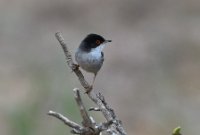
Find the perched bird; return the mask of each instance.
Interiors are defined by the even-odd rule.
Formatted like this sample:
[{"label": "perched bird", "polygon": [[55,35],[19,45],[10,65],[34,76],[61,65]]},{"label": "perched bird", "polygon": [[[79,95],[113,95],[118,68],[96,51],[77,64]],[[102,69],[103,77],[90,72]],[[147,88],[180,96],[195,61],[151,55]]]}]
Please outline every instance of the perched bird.
[{"label": "perched bird", "polygon": [[75,54],[75,59],[80,67],[86,71],[89,72],[93,73],[94,75],[92,83],[92,87],[93,86],[96,76],[101,67],[102,67],[104,59],[104,55],[102,51],[106,43],[111,42],[111,40],[107,40],[102,37],[102,36],[95,34],[88,34],[83,40],[77,50]]}]

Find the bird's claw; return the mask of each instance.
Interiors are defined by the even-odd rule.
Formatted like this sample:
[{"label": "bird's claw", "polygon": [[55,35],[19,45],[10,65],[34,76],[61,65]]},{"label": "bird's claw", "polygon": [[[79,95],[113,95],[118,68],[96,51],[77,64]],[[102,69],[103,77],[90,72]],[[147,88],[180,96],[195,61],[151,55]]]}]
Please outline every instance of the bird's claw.
[{"label": "bird's claw", "polygon": [[93,87],[92,85],[85,89],[87,91],[84,93],[88,94],[92,91]]},{"label": "bird's claw", "polygon": [[78,64],[74,64],[73,62],[72,66],[71,70],[72,68],[72,72],[73,72],[79,69],[79,65]]}]

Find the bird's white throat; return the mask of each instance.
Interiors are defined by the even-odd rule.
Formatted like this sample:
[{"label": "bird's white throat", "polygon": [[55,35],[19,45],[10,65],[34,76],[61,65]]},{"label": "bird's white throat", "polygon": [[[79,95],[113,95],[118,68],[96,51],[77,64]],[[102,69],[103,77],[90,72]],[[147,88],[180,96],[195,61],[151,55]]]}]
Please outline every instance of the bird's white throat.
[{"label": "bird's white throat", "polygon": [[89,55],[91,55],[91,57],[98,59],[102,57],[102,54],[101,53],[104,48],[105,45],[103,44],[95,48],[92,48],[90,52],[89,51]]},{"label": "bird's white throat", "polygon": [[93,48],[92,47],[91,52],[102,52],[103,48],[104,50],[105,45],[103,44],[95,48]]}]

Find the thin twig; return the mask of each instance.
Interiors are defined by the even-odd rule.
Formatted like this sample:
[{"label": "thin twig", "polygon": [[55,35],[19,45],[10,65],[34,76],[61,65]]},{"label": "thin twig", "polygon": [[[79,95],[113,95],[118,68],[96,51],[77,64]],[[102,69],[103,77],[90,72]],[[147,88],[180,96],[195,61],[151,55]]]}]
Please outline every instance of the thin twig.
[{"label": "thin twig", "polygon": [[100,108],[96,107],[91,107],[90,106],[89,111],[101,111]]},{"label": "thin twig", "polygon": [[83,127],[76,123],[70,120],[61,114],[50,110],[48,113],[48,115],[52,116],[61,120],[62,121],[68,126],[75,129],[80,131],[84,129]]},{"label": "thin twig", "polygon": [[84,105],[83,104],[80,94],[79,90],[77,89],[79,88],[74,88],[73,92],[74,90],[74,94],[78,107],[79,105],[80,112],[83,119],[83,124],[85,127],[89,127],[93,128],[93,125],[91,120],[86,110]]}]

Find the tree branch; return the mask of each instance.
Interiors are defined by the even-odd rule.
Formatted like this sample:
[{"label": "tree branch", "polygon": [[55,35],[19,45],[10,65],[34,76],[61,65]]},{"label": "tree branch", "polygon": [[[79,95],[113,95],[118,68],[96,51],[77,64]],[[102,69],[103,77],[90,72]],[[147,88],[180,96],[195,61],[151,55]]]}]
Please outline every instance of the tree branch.
[{"label": "tree branch", "polygon": [[[63,38],[61,33],[57,32],[55,35],[60,44],[61,45],[65,55],[67,62],[67,63],[71,70],[75,73],[88,96],[98,107],[97,111],[98,110],[101,111],[104,117],[106,118],[107,122],[103,123],[97,124],[91,116],[89,116],[84,106],[78,89],[76,87],[74,90],[75,95],[74,95],[82,117],[83,118],[82,127],[78,124],[79,128],[75,128],[74,123],[63,116],[61,114],[57,115],[52,115],[52,113],[48,114],[55,117],[61,120],[65,123],[72,128],[72,133],[76,134],[87,135],[99,135],[100,131],[104,131],[109,135],[127,135],[124,129],[123,129],[121,121],[117,119],[117,118],[113,109],[109,106],[105,100],[104,96],[100,93],[97,94],[92,91],[92,88],[86,80],[76,64],[74,64],[72,57]],[[66,122],[66,118],[68,121],[69,122]],[[73,123],[73,124],[69,124],[69,123]],[[75,125],[77,126],[76,122]]]}]

